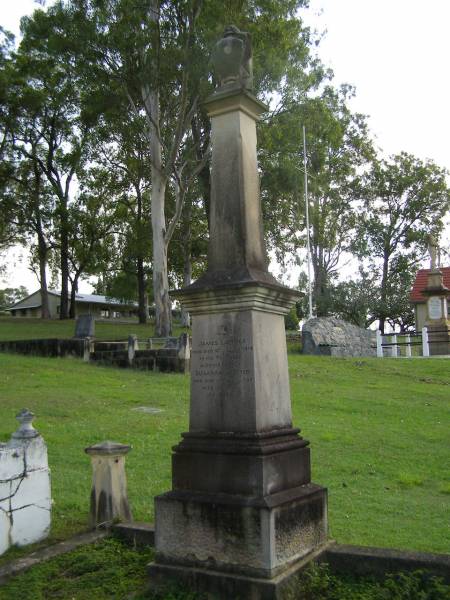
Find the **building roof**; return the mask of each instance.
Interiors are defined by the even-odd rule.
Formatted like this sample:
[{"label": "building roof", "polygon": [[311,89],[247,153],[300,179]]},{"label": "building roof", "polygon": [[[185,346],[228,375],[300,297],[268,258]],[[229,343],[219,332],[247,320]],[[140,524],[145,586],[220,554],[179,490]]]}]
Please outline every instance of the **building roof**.
[{"label": "building roof", "polygon": [[[422,294],[423,290],[427,287],[428,275],[431,269],[420,269],[417,273],[412,289],[410,293],[410,301],[414,303],[426,302],[428,297]],[[439,267],[443,275],[443,283],[445,287],[450,288],[450,267]]]},{"label": "building roof", "polygon": [[[137,303],[132,301],[123,301],[119,299],[102,295],[88,294],[83,294],[77,293],[75,297],[76,302],[95,304],[111,305],[118,306],[137,306]],[[36,291],[12,305],[8,310],[14,309],[18,305],[40,291],[40,289],[36,290]],[[61,291],[48,290],[48,294],[50,294],[59,297],[61,296]],[[37,304],[32,306],[28,306],[25,308],[36,308],[41,306],[41,304]]]}]

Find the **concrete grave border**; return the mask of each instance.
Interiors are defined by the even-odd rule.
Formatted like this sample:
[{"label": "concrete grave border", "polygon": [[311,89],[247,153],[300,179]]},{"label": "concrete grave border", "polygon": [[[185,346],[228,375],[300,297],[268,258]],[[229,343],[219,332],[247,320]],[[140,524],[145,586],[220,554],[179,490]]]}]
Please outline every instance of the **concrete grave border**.
[{"label": "concrete grave border", "polygon": [[[435,576],[442,577],[446,584],[450,584],[450,555],[442,554],[396,550],[387,548],[365,547],[339,544],[332,542],[323,552],[316,556],[312,557],[312,561],[321,564],[328,564],[332,573],[347,574],[362,576],[372,576],[378,579],[390,573],[424,570]],[[91,544],[104,539],[109,536],[113,536],[131,544],[133,547],[154,546],[154,525],[150,523],[137,522],[114,524],[111,529],[100,529],[75,536],[67,540],[39,549],[24,557],[13,560],[0,566],[0,586],[5,583],[11,577],[17,575],[38,564],[74,550],[83,545]],[[205,570],[199,571],[197,575],[209,579],[214,574]],[[305,561],[302,567],[307,565],[309,561]]]}]

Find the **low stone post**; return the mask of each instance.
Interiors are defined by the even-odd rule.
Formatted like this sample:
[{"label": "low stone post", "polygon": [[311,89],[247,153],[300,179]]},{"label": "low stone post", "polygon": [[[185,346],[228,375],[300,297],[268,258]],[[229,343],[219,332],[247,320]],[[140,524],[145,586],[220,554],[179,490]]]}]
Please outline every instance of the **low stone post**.
[{"label": "low stone post", "polygon": [[83,361],[85,362],[89,362],[90,360],[91,348],[92,342],[91,338],[84,338],[83,343],[84,341],[83,354]]},{"label": "low stone post", "polygon": [[135,353],[139,348],[137,335],[131,334],[133,335],[129,335],[128,340],[128,361],[131,366],[134,360],[135,354]]},{"label": "low stone post", "polygon": [[430,355],[429,348],[428,335],[428,331],[427,327],[423,327],[422,330],[422,356],[425,357],[429,357]]},{"label": "low stone post", "polygon": [[405,353],[406,357],[411,358],[412,354],[411,347],[411,339],[410,334],[407,334],[405,337],[405,342],[406,344],[405,349]]},{"label": "low stone post", "polygon": [[377,330],[376,333],[376,339],[377,353],[377,357],[382,358],[383,358],[382,336],[382,334],[380,330]]},{"label": "low stone post", "polygon": [[125,467],[125,455],[130,451],[131,446],[110,441],[105,441],[86,448],[85,452],[91,456],[93,472],[93,480],[91,493],[90,516],[89,523],[93,528],[111,524],[115,521],[132,521],[132,515],[128,500]]}]

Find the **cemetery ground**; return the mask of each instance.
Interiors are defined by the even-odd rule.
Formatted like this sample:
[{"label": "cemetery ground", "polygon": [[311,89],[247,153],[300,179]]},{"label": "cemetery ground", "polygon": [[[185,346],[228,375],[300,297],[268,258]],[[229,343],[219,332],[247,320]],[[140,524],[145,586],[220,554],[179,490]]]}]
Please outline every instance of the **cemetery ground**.
[{"label": "cemetery ground", "polygon": [[[8,341],[29,339],[50,338],[73,338],[75,330],[75,320],[56,320],[52,319],[46,320],[15,317],[0,317],[0,341]],[[154,336],[154,325],[151,323],[144,325],[134,322],[121,321],[117,322],[104,320],[106,321],[96,321],[95,326],[95,339],[112,341],[117,340],[126,340],[129,334],[136,334],[139,339],[149,338]],[[173,335],[176,336],[186,329],[175,326]]]},{"label": "cemetery ground", "polygon": [[[289,359],[294,425],[302,427],[302,435],[311,441],[313,480],[329,488],[330,537],[342,543],[448,553],[450,546],[448,518],[450,494],[448,455],[448,428],[450,408],[450,361],[443,359],[344,359],[303,356],[291,352]],[[37,414],[35,425],[47,443],[52,474],[53,520],[51,537],[45,545],[87,529],[91,478],[90,461],[83,448],[107,439],[131,444],[133,449],[127,457],[128,492],[135,520],[153,521],[153,496],[170,488],[170,448],[179,441],[180,433],[188,429],[189,375],[121,370],[95,366],[76,359],[49,359],[0,353],[0,440],[5,442],[16,428],[15,415],[23,406]],[[0,591],[0,598],[112,598],[124,598],[144,584],[146,563],[151,559],[151,550],[135,553],[119,542],[107,540],[39,566],[14,579]],[[56,335],[47,328],[41,336],[30,331],[34,323],[15,334],[23,337],[45,337]],[[144,335],[128,324],[114,338],[137,332],[139,338],[152,335],[150,328]],[[73,324],[54,322],[55,329],[69,327],[60,337],[73,336]],[[0,559],[1,563],[32,550],[28,548],[9,552]],[[38,595],[40,580],[44,586],[54,585],[51,595]],[[2,321],[0,339],[12,339],[8,330],[5,334]],[[345,598],[380,598],[384,596],[354,596],[346,592]],[[161,411],[141,412],[139,407],[150,407]],[[33,595],[25,596],[23,589],[34,589]],[[100,324],[96,324],[96,334],[103,337]],[[330,577],[326,574],[320,579],[322,587]],[[316,593],[313,598],[337,598]],[[99,586],[95,594],[89,585]],[[112,339],[111,330],[103,336]]]}]

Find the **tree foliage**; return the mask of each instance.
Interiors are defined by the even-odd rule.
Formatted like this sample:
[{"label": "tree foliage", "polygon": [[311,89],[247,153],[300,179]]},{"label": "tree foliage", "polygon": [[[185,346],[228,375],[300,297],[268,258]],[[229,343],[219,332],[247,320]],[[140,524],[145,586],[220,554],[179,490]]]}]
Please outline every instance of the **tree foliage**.
[{"label": "tree foliage", "polygon": [[438,234],[442,227],[442,218],[450,207],[450,192],[446,180],[447,172],[429,160],[423,161],[407,153],[402,153],[387,160],[375,160],[370,170],[366,172],[361,182],[361,190],[362,204],[359,216],[358,232],[353,245],[355,252],[367,261],[372,272],[378,274],[379,297],[375,310],[375,315],[383,332],[385,322],[389,320],[393,323],[409,325],[411,321],[411,311],[406,305],[412,278],[426,250],[430,233]]}]

